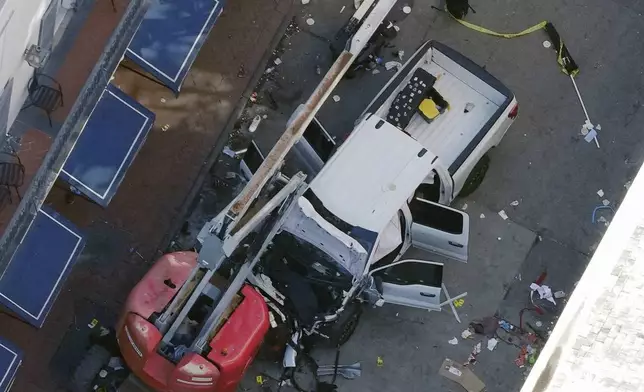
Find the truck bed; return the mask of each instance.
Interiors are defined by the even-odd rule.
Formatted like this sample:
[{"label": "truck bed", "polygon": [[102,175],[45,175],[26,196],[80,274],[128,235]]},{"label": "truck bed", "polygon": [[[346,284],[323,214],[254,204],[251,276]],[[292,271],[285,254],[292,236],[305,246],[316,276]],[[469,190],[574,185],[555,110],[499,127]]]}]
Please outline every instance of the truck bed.
[{"label": "truck bed", "polygon": [[[385,119],[394,99],[409,81],[417,68],[421,68],[437,78],[433,87],[449,104],[449,108],[429,123],[418,113],[414,114],[411,120],[402,130],[439,156],[445,165],[450,167],[462,152],[469,150],[465,147],[481,140],[486,133],[512,100],[512,96],[506,88],[483,69],[452,50],[434,42],[429,42],[417,51],[374,100],[367,111]],[[467,113],[463,112],[468,104],[472,109]]]}]

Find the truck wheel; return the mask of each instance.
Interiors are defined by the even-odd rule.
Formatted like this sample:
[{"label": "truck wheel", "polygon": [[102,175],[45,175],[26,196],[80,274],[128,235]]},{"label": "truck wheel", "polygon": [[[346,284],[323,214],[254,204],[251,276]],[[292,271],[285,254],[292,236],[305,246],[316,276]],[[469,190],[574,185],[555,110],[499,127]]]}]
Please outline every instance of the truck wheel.
[{"label": "truck wheel", "polygon": [[467,196],[473,193],[480,185],[484,179],[485,175],[489,168],[490,160],[489,156],[486,154],[481,157],[481,158],[474,167],[465,182],[458,196]]},{"label": "truck wheel", "polygon": [[354,303],[350,304],[339,317],[337,321],[330,326],[326,334],[329,336],[329,343],[334,347],[338,347],[344,345],[351,337],[357,328],[362,312],[362,307],[360,303]]},{"label": "truck wheel", "polygon": [[85,354],[79,365],[74,372],[71,382],[71,388],[73,392],[90,392],[94,379],[102,368],[109,363],[111,355],[106,349],[98,345],[93,345]]}]

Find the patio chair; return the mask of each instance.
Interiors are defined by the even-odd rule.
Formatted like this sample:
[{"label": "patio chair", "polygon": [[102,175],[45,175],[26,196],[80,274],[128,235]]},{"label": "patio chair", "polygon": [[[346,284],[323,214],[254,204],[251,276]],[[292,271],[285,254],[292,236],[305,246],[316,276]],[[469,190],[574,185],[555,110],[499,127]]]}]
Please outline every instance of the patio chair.
[{"label": "patio chair", "polygon": [[11,192],[11,188],[14,189],[20,201],[21,199],[21,195],[19,189],[19,187],[23,185],[25,173],[25,168],[17,154],[3,153],[9,155],[15,158],[16,162],[0,162],[0,186],[5,188],[0,188],[1,189],[7,189],[10,203],[13,203]]},{"label": "patio chair", "polygon": [[28,104],[21,109],[22,110],[34,106],[43,110],[47,113],[50,126],[52,126],[51,114],[60,107],[64,105],[62,87],[54,78],[44,74],[35,73],[29,82],[28,87]]},{"label": "patio chair", "polygon": [[11,193],[9,189],[5,187],[0,187],[0,212],[2,211],[7,204],[12,204],[11,195]]}]

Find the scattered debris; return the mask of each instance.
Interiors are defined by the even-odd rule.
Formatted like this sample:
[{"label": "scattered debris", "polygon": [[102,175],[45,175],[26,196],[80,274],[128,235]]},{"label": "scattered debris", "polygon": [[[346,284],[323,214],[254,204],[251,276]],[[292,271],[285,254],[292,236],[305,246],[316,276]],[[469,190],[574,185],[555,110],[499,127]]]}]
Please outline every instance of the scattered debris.
[{"label": "scattered debris", "polygon": [[164,132],[166,132],[170,127],[170,125],[168,124],[166,124],[160,129]]},{"label": "scattered debris", "polygon": [[515,275],[515,279],[519,281],[522,281],[522,277],[521,273],[517,273],[519,274]]},{"label": "scattered debris", "polygon": [[500,210],[498,213],[498,214],[503,220],[507,220],[508,218],[508,216],[504,210]]},{"label": "scattered debris", "polygon": [[249,100],[254,103],[258,100],[257,99],[258,95],[257,92],[254,92],[250,95]]},{"label": "scattered debris", "polygon": [[465,211],[466,209],[467,211],[468,205],[467,203],[466,203],[464,203],[461,208],[461,210]]},{"label": "scattered debris", "polygon": [[315,24],[315,20],[312,18],[307,18],[306,22],[307,24],[307,25],[311,26]]},{"label": "scattered debris", "polygon": [[282,60],[278,57],[274,59],[274,64],[276,65],[280,65],[282,62]]},{"label": "scattered debris", "polygon": [[545,299],[551,302],[555,305],[556,305],[551,289],[548,286],[544,285],[539,285],[535,283],[531,283],[529,287],[533,292],[536,291],[539,295],[540,299]]},{"label": "scattered debris", "polygon": [[165,103],[166,101],[166,99],[165,98],[161,98],[160,101],[161,103]]},{"label": "scattered debris", "polygon": [[273,72],[275,69],[275,67],[270,67],[265,70],[265,74],[269,74]]},{"label": "scattered debris", "polygon": [[480,215],[480,219],[485,219],[485,216],[482,212]]},{"label": "scattered debris", "polygon": [[238,78],[244,78],[246,75],[246,71],[243,64],[241,65],[240,66],[237,75]]},{"label": "scattered debris", "polygon": [[485,384],[468,368],[455,362],[450,359],[445,359],[440,368],[438,374],[461,385],[467,392],[482,392],[485,388]]},{"label": "scattered debris", "polygon": [[374,70],[373,68],[372,74],[373,74],[375,75],[380,73],[380,69],[379,71],[376,67]]},{"label": "scattered debris", "polygon": [[361,375],[361,365],[360,361],[350,365],[320,365],[317,367],[316,374],[318,377],[325,376],[335,376],[336,373],[346,379],[351,380],[355,379]]},{"label": "scattered debris", "polygon": [[378,356],[377,359],[377,366],[379,367],[383,367],[384,365],[384,361],[382,357]]},{"label": "scattered debris", "polygon": [[515,200],[511,202],[510,205],[514,207],[518,206],[519,205],[519,201],[517,200]]},{"label": "scattered debris", "polygon": [[490,338],[487,343],[487,348],[489,351],[493,351],[496,347],[498,343],[498,340],[495,338]]},{"label": "scattered debris", "polygon": [[388,72],[389,71],[393,69],[399,70],[398,69],[402,68],[402,64],[400,62],[396,61],[390,61],[385,63],[385,68]]},{"label": "scattered debris", "polygon": [[566,297],[566,293],[563,291],[558,291],[554,293],[554,298],[559,299]]},{"label": "scattered debris", "polygon": [[544,324],[540,321],[536,321],[535,323],[536,327],[542,327],[543,325]]},{"label": "scattered debris", "polygon": [[333,97],[333,101],[337,103],[337,101],[338,103],[341,99],[339,95],[334,95]]},{"label": "scattered debris", "polygon": [[502,240],[502,237],[497,237],[497,240],[500,241]]},{"label": "scattered debris", "polygon": [[465,104],[464,113],[468,113],[473,110],[475,106],[474,103],[469,102]]},{"label": "scattered debris", "polygon": [[[611,205],[601,205],[596,207],[595,207],[592,213],[591,222],[593,223],[595,223],[600,220],[596,218],[597,211],[604,209],[610,209],[613,213],[615,212]],[[602,222],[606,221],[605,218],[604,219]]]},{"label": "scattered debris", "polygon": [[453,305],[457,308],[459,308],[463,306],[465,301],[463,301],[465,300],[461,298],[453,301]]},{"label": "scattered debris", "polygon": [[409,6],[407,5],[403,7],[402,10],[405,14],[410,14],[412,10],[413,9]]},{"label": "scattered debris", "polygon": [[256,383],[260,385],[262,385],[264,382],[263,377],[262,375],[258,375],[257,377],[256,375]]},{"label": "scattered debris", "polygon": [[546,40],[542,42],[544,43],[543,44],[544,48],[550,48],[552,44],[551,45],[550,41]]},{"label": "scattered debris", "polygon": [[262,116],[260,115],[256,115],[250,125],[248,130],[249,130],[250,133],[254,133],[257,129],[259,125],[262,120]]},{"label": "scattered debris", "polygon": [[310,3],[310,0],[301,0],[301,4],[304,5],[306,5]]},{"label": "scattered debris", "polygon": [[461,333],[461,337],[464,339],[466,339],[470,338],[473,334],[470,330],[469,328],[468,328]]},{"label": "scattered debris", "polygon": [[600,188],[597,192],[597,194],[599,197],[603,197],[604,195],[604,191],[601,189]]},{"label": "scattered debris", "polygon": [[400,27],[396,25],[393,26],[393,28],[397,31],[395,32],[399,32],[400,31]]},{"label": "scattered debris", "polygon": [[344,9],[345,11],[346,6],[342,6],[341,11],[340,9],[340,13],[343,13]]},{"label": "scattered debris", "polygon": [[318,65],[317,64],[315,70],[317,75],[321,75],[321,67]]},{"label": "scattered debris", "polygon": [[398,59],[400,59],[402,62],[405,54],[405,51],[403,50],[399,50],[396,55],[397,55]]},{"label": "scattered debris", "polygon": [[604,206],[608,206],[610,205],[610,201],[606,199],[604,199],[603,201],[602,199],[602,203]]},{"label": "scattered debris", "polygon": [[452,345],[457,345],[458,343],[458,339],[455,337],[454,337],[447,342]]}]

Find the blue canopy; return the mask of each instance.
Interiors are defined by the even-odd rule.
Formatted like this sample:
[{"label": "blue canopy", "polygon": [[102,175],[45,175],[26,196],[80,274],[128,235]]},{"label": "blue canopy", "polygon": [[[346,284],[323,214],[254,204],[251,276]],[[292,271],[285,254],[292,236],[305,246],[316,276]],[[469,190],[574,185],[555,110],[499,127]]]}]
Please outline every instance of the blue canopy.
[{"label": "blue canopy", "polygon": [[38,328],[42,326],[61,287],[84,245],[84,238],[73,225],[50,208],[42,207],[38,212],[35,218],[10,261],[0,280],[0,302],[24,320]]},{"label": "blue canopy", "polygon": [[201,47],[205,41],[216,20],[223,8],[223,0],[154,0],[126,51],[126,56],[171,89],[178,94],[184,80]]},{"label": "blue canopy", "polygon": [[22,351],[9,342],[1,338],[0,339],[0,391],[8,391],[14,379],[22,360]]},{"label": "blue canopy", "polygon": [[100,205],[106,207],[114,196],[128,169],[146,138],[154,122],[155,114],[114,86],[110,84],[104,91],[84,127],[60,173],[61,177],[78,191]]}]

